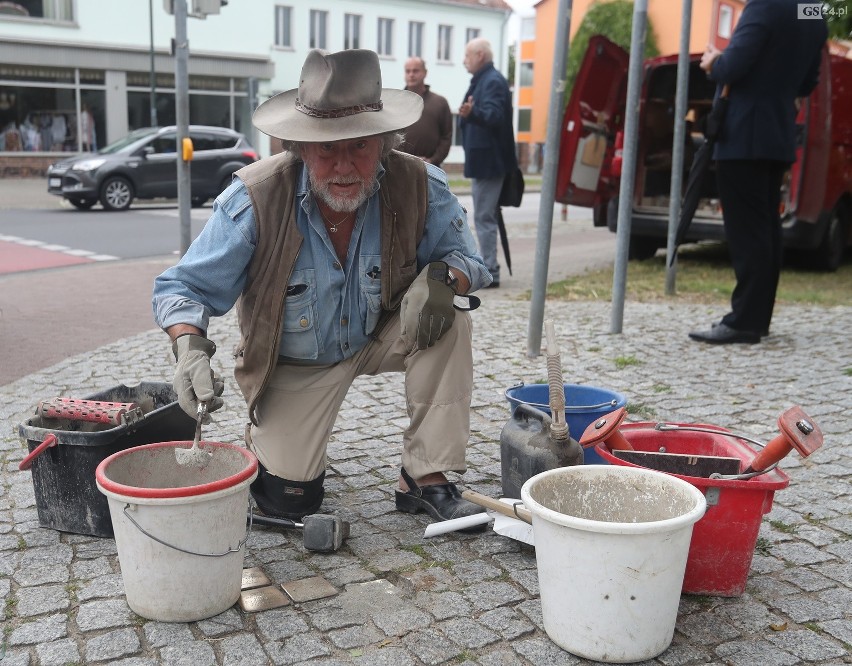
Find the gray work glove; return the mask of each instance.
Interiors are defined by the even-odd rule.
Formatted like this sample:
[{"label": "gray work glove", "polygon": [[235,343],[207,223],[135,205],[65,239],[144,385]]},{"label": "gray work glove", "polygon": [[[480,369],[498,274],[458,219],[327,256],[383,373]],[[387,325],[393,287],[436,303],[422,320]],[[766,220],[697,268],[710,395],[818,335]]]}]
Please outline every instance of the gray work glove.
[{"label": "gray work glove", "polygon": [[216,350],[215,344],[201,335],[186,334],[178,337],[173,343],[172,347],[177,363],[173,380],[173,388],[177,394],[180,407],[196,421],[197,417],[198,401],[208,402],[207,413],[202,420],[205,424],[210,422],[209,413],[222,407],[224,402],[221,397],[224,387],[223,381],[211,369],[210,359]]},{"label": "gray work glove", "polygon": [[453,324],[455,315],[453,304],[455,293],[448,283],[448,265],[441,260],[427,265],[410,286],[401,303],[401,334],[410,346],[421,350],[433,346]]}]

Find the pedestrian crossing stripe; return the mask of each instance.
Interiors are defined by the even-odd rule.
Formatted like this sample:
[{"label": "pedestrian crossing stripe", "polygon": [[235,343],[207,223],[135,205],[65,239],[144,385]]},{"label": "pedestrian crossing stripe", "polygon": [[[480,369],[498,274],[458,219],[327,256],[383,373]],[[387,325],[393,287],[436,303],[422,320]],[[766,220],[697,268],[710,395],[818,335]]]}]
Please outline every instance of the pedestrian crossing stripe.
[{"label": "pedestrian crossing stripe", "polygon": [[93,261],[109,261],[118,260],[120,257],[106,254],[98,254],[92,251],[83,249],[76,249],[65,246],[32,239],[28,239],[16,236],[0,234],[0,241],[10,242],[29,247],[39,248],[43,250],[52,251],[83,258]]}]

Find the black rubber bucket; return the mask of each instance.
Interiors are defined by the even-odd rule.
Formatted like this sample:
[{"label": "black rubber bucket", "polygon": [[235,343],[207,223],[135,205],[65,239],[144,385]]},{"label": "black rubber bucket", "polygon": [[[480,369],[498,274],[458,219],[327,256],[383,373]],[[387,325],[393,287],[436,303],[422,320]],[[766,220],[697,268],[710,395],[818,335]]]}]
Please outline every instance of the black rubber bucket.
[{"label": "black rubber bucket", "polygon": [[196,422],[181,409],[170,383],[142,382],[134,386],[121,385],[84,397],[88,400],[138,403],[144,416],[133,423],[116,426],[106,424],[35,416],[19,425],[19,434],[32,453],[50,434],[56,438],[56,445],[44,449],[32,462],[31,471],[40,526],[65,532],[102,537],[113,537],[113,530],[107,498],[97,489],[95,471],[100,462],[115,453],[136,446],[164,441],[193,439]]}]

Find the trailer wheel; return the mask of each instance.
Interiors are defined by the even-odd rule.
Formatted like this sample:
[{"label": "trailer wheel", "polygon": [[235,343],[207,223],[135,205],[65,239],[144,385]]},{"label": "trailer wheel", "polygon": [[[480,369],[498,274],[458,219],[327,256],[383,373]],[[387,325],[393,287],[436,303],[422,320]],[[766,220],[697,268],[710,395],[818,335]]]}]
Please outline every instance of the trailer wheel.
[{"label": "trailer wheel", "polygon": [[646,260],[654,257],[658,249],[662,247],[661,240],[655,237],[631,235],[628,255],[628,259],[633,260]]},{"label": "trailer wheel", "polygon": [[828,272],[836,272],[843,262],[849,235],[850,220],[846,210],[839,202],[830,213],[824,234],[819,246],[811,252],[810,261],[813,268]]}]

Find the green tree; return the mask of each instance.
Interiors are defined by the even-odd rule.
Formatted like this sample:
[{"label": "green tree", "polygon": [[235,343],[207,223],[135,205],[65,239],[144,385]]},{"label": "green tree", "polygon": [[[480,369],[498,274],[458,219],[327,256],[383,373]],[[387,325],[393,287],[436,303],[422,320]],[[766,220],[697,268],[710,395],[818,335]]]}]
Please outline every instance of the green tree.
[{"label": "green tree", "polygon": [[824,15],[826,19],[829,31],[829,37],[836,39],[852,39],[852,7],[850,7],[850,0],[823,0],[825,11]]},{"label": "green tree", "polygon": [[[629,52],[632,31],[633,3],[626,0],[613,0],[609,2],[596,2],[592,4],[571,42],[569,49],[566,78],[568,96],[574,83],[591,37],[597,34],[603,35]],[[659,55],[653,28],[649,18],[647,26],[645,53],[646,58]]]}]

